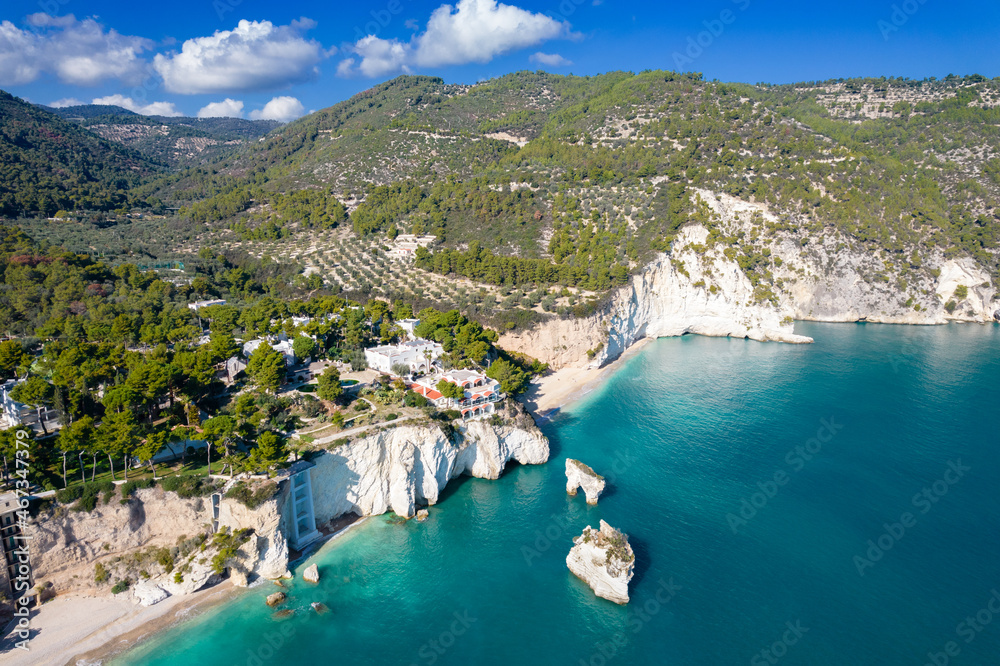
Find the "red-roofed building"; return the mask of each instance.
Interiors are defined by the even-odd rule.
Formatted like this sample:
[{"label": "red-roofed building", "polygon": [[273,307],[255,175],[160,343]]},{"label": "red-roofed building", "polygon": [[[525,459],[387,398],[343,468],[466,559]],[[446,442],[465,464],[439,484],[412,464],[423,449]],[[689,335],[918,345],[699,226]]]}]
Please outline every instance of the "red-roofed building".
[{"label": "red-roofed building", "polygon": [[[464,420],[471,420],[495,413],[495,405],[504,398],[499,383],[478,372],[466,370],[453,370],[439,376],[423,378],[411,385],[411,390],[425,397],[441,409],[452,408],[460,410]],[[461,400],[444,397],[435,387],[440,379],[464,388],[464,396]]]}]

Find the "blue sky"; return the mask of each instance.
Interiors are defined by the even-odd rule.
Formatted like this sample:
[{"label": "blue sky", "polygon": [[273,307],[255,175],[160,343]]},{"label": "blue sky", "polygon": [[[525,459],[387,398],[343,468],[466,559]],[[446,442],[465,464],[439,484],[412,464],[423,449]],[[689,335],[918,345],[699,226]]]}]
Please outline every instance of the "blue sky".
[{"label": "blue sky", "polygon": [[452,5],[421,0],[375,0],[352,2],[266,2],[262,0],[180,0],[146,4],[92,0],[5,0],[0,10],[0,88],[38,103],[104,100],[148,113],[222,115],[287,119],[331,105],[378,82],[405,72],[442,76],[446,81],[470,83],[526,68],[584,75],[616,70],[675,69],[702,71],[708,79],[776,83],[855,76],[942,77],[950,73],[1000,76],[1000,3],[937,1],[800,3],[759,0],[714,0],[707,2],[634,2],[619,0],[454,0]]}]

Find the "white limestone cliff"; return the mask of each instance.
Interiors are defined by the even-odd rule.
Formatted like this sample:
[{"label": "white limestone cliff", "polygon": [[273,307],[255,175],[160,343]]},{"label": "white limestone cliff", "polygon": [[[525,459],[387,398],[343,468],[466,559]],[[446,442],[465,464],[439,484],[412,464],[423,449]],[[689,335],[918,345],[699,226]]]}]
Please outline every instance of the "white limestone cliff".
[{"label": "white limestone cliff", "polygon": [[574,545],[567,557],[567,565],[571,572],[589,585],[596,595],[619,604],[629,603],[628,585],[634,574],[634,554],[625,534],[601,520],[599,531],[588,525],[579,537],[574,538]]},{"label": "white limestone cliff", "polygon": [[[809,221],[778,216],[763,205],[699,189],[697,201],[705,207],[715,233],[698,222],[683,226],[669,254],[660,254],[631,277],[629,284],[613,291],[593,316],[571,319],[554,318],[530,330],[503,335],[500,346],[527,354],[558,367],[600,367],[619,357],[630,345],[645,338],[677,336],[688,333],[807,344],[811,339],[794,333],[794,320],[920,324],[941,324],[949,321],[982,322],[1000,321],[1000,302],[988,272],[971,257],[947,257],[941,252],[908,247],[893,255],[873,249],[837,231],[811,228]],[[748,250],[766,258],[766,276],[740,268],[740,255]],[[964,286],[967,296],[955,295]]]},{"label": "white limestone cliff", "polygon": [[120,504],[117,495],[107,505],[100,502],[92,512],[74,511],[61,507],[40,514],[28,527],[27,534],[32,540],[32,564],[35,582],[52,582],[59,593],[77,590],[88,590],[94,587],[95,563],[107,561],[150,546],[173,547],[180,536],[193,536],[205,530],[205,525],[212,520],[208,499],[184,499],[158,488],[136,490],[134,498],[126,504]]},{"label": "white limestone cliff", "polygon": [[[287,535],[290,517],[289,482],[283,481],[272,498],[253,510],[232,498],[220,497],[217,515],[213,515],[212,498],[183,499],[158,487],[136,491],[132,499],[122,505],[117,498],[88,512],[76,512],[59,505],[42,512],[26,531],[33,542],[34,581],[52,584],[59,594],[74,591],[108,593],[111,583],[128,578],[134,583],[129,593],[137,604],[156,604],[168,596],[188,594],[218,582],[219,576],[213,571],[211,537],[204,552],[197,548],[168,571],[154,561],[141,559],[151,547],[174,549],[180,540],[210,533],[214,519],[219,529],[250,530],[249,539],[237,549],[237,555],[228,562],[229,576],[236,586],[245,586],[255,578],[277,579],[288,576],[289,550]],[[496,425],[482,421],[461,425],[449,438],[440,425],[404,426],[372,434],[318,455],[310,472],[317,524],[321,525],[345,513],[373,515],[392,511],[411,518],[420,506],[436,503],[448,481],[464,474],[486,479],[498,479],[511,460],[524,464],[542,464],[549,459],[549,443],[520,405],[508,400],[498,411],[503,423]],[[109,579],[99,585],[95,580],[95,564],[108,567]]]},{"label": "white limestone cliff", "polygon": [[[59,593],[107,591],[107,584],[128,577],[134,582],[130,593],[136,602],[145,605],[157,603],[170,595],[185,595],[214,584],[220,579],[211,566],[213,550],[209,548],[184,562],[185,570],[177,577],[183,562],[178,561],[174,570],[163,572],[155,562],[133,566],[128,563],[141,553],[153,547],[174,548],[182,538],[190,538],[209,532],[213,517],[210,498],[182,499],[177,494],[155,487],[137,490],[128,502],[121,504],[117,495],[108,503],[101,503],[91,512],[69,510],[65,507],[57,507],[41,514],[29,526],[27,532],[34,542],[32,564],[35,581],[51,583]],[[281,494],[252,511],[233,499],[221,498],[217,525],[235,530],[249,529],[253,532],[248,542],[242,545],[229,569],[234,584],[246,586],[250,577],[277,578],[288,569],[288,548],[281,524]],[[95,582],[95,567],[99,562],[113,576],[102,586]],[[137,566],[148,573],[148,577],[138,576]]]},{"label": "white limestone cliff", "polygon": [[505,424],[497,427],[481,421],[463,425],[451,440],[438,425],[402,426],[367,436],[336,448],[315,459],[316,467],[311,470],[316,523],[323,523],[350,512],[365,516],[382,514],[391,511],[408,518],[414,516],[419,506],[435,504],[448,481],[463,474],[486,479],[497,479],[511,459],[523,464],[542,464],[549,458],[549,442],[517,404],[509,404],[503,413]]},{"label": "white limestone cliff", "polygon": [[597,505],[600,494],[605,490],[606,483],[605,478],[596,473],[592,468],[577,460],[567,458],[565,465],[565,471],[567,479],[566,491],[570,496],[575,496],[578,488],[583,488],[587,503],[593,505]]}]

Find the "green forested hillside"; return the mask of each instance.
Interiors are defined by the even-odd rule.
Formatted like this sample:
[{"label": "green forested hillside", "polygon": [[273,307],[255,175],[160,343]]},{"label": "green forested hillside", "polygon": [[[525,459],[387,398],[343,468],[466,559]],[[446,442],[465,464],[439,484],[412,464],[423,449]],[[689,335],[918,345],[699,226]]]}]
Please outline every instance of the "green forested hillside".
[{"label": "green forested hillside", "polygon": [[[1000,83],[975,76],[942,80],[859,79],[774,86],[706,82],[697,74],[649,71],[580,77],[521,72],[473,86],[450,85],[431,77],[401,77],[290,124],[264,141],[206,168],[179,173],[162,182],[157,193],[180,204],[201,202],[182,211],[207,222],[237,225],[244,237],[255,227],[267,238],[279,238],[314,225],[299,225],[299,217],[277,214],[269,206],[276,194],[314,188],[346,201],[362,201],[350,217],[354,231],[360,235],[405,232],[436,234],[451,251],[478,243],[476,251],[543,262],[539,275],[592,289],[605,289],[670,241],[683,216],[699,216],[687,193],[698,187],[766,204],[804,233],[833,227],[862,242],[898,254],[913,243],[948,252],[967,252],[996,272],[999,234],[996,215],[1000,184]],[[491,270],[473,269],[505,284],[525,272],[496,278],[495,260]],[[461,268],[454,254],[435,263]]]},{"label": "green forested hillside", "polygon": [[28,214],[50,216],[62,209],[110,210],[127,206],[133,201],[132,191],[143,179],[156,171],[156,166],[137,154],[104,141],[76,124],[62,119],[0,90],[0,216],[11,217]]},{"label": "green forested hillside", "polygon": [[853,79],[778,86],[708,82],[696,74],[650,71],[581,77],[522,71],[473,86],[451,85],[432,77],[404,76],[379,85],[216,158],[144,181],[134,192],[137,201],[160,199],[191,223],[233,232],[242,240],[277,240],[347,222],[357,236],[434,233],[440,240],[437,259],[422,257],[422,266],[503,284],[549,281],[599,291],[618,284],[657,250],[667,249],[679,225],[706,215],[689,196],[694,189],[722,192],[767,205],[789,227],[810,235],[831,227],[865,244],[909,260],[914,244],[920,252],[968,253],[996,273],[998,240],[997,203],[1000,191],[1000,83],[977,76],[941,80]]}]

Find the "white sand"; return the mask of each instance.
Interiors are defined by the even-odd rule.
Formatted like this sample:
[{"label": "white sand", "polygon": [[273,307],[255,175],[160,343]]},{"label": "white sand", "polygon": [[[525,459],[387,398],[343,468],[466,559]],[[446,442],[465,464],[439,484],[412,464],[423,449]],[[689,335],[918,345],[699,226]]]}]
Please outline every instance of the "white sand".
[{"label": "white sand", "polygon": [[60,666],[77,663],[98,664],[96,653],[78,662],[76,658],[95,651],[105,654],[118,652],[133,646],[140,640],[186,617],[193,608],[223,600],[232,594],[233,587],[227,582],[207,590],[190,595],[170,597],[156,605],[148,607],[136,605],[129,599],[72,595],[61,596],[41,606],[31,619],[31,635],[28,652],[14,648],[10,635],[0,646],[0,662],[7,666]]},{"label": "white sand", "polygon": [[553,412],[579,399],[596,388],[626,360],[632,357],[652,339],[646,338],[634,344],[620,357],[610,364],[601,368],[577,367],[562,368],[533,381],[527,393],[523,396],[522,401],[529,410],[539,417],[551,416]]}]

